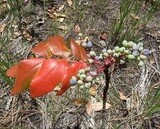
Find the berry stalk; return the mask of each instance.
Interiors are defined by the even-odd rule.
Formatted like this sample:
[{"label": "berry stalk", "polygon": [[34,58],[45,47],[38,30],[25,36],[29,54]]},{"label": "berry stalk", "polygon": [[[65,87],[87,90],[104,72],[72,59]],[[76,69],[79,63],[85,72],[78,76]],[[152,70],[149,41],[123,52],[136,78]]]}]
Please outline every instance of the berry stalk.
[{"label": "berry stalk", "polygon": [[109,70],[107,66],[106,66],[103,72],[104,72],[105,76],[105,86],[103,90],[103,110],[107,109],[106,108],[107,97],[107,93],[109,88],[110,76]]}]

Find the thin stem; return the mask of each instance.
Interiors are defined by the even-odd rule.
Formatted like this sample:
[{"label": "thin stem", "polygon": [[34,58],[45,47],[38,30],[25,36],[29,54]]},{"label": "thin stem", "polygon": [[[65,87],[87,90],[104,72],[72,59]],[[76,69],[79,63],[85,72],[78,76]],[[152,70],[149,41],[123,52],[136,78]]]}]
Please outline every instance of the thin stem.
[{"label": "thin stem", "polygon": [[107,66],[104,70],[105,78],[105,86],[103,92],[103,109],[107,108],[106,107],[107,95],[107,93],[109,88],[110,76],[109,71]]}]

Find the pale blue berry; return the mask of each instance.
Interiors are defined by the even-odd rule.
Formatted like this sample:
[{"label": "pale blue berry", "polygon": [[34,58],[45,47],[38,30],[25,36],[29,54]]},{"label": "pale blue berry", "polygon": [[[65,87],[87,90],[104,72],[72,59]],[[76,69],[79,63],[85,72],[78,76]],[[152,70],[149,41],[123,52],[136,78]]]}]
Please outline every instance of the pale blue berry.
[{"label": "pale blue berry", "polygon": [[94,61],[92,59],[88,59],[88,61],[91,65]]},{"label": "pale blue berry", "polygon": [[89,38],[87,35],[84,40],[86,42],[88,42]]},{"label": "pale blue berry", "polygon": [[95,71],[90,71],[90,75],[92,76],[96,76],[97,74],[97,72]]},{"label": "pale blue berry", "polygon": [[106,53],[108,51],[104,48],[102,51],[102,53]]},{"label": "pale blue berry", "polygon": [[143,49],[142,54],[146,55],[146,56],[150,54],[151,53],[150,50],[146,49]]},{"label": "pale blue berry", "polygon": [[136,44],[134,44],[132,48],[132,50],[137,51],[139,50],[139,46]]},{"label": "pale blue berry", "polygon": [[90,48],[93,46],[92,42],[90,41],[89,40],[86,44],[87,47]]},{"label": "pale blue berry", "polygon": [[139,48],[140,47],[143,47],[143,43],[138,43]]},{"label": "pale blue berry", "polygon": [[133,50],[132,55],[137,56],[139,55],[139,51],[134,51]]},{"label": "pale blue berry", "polygon": [[95,59],[98,60],[100,59],[99,56],[95,56]]},{"label": "pale blue berry", "polygon": [[72,76],[71,80],[70,78],[70,83],[71,85],[75,85],[77,82],[77,78],[74,76]]}]

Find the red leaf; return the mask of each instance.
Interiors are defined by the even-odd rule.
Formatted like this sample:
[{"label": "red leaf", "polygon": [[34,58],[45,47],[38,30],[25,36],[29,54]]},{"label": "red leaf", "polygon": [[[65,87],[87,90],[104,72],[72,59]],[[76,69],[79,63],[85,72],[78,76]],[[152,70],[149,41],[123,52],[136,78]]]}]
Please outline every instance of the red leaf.
[{"label": "red leaf", "polygon": [[18,71],[18,64],[13,66],[7,70],[6,75],[14,78],[17,77],[19,69]]},{"label": "red leaf", "polygon": [[32,50],[34,53],[44,57],[48,57],[49,55],[48,54],[50,51],[49,47],[48,42],[44,41],[45,42],[40,42],[36,45],[38,46],[33,47]]},{"label": "red leaf", "polygon": [[12,77],[16,77],[15,83],[11,92],[11,94],[16,94],[20,93],[28,88],[31,82],[31,81],[38,70],[41,66],[41,65],[44,60],[43,58],[37,58],[32,59],[22,60],[19,64],[12,67],[7,71],[7,75]]},{"label": "red leaf", "polygon": [[59,36],[53,36],[55,37],[50,37],[46,40],[48,41],[41,42],[37,44],[38,45],[33,48],[32,49],[33,52],[44,57],[50,57],[50,53],[54,54],[52,55],[60,56],[66,58],[70,55],[70,50],[66,47],[65,42],[63,37]]},{"label": "red leaf", "polygon": [[71,41],[71,47],[72,51],[75,56],[76,57],[81,60],[83,61],[87,61],[88,57],[84,48],[83,48],[79,45],[72,39],[71,39],[70,43]]},{"label": "red leaf", "polygon": [[51,51],[53,54],[53,55],[62,56],[62,57],[67,58],[70,54],[70,50],[66,47],[65,42],[63,37],[59,36],[55,36],[53,37],[49,37],[47,41],[49,44]]},{"label": "red leaf", "polygon": [[32,97],[38,97],[43,95],[46,94],[51,91],[61,82],[64,75],[64,72],[68,67],[69,66],[67,61],[66,60],[54,59],[48,59],[46,60],[45,60],[40,69],[37,73],[33,80],[32,80],[30,88],[30,92]]},{"label": "red leaf", "polygon": [[74,62],[66,71],[63,77],[62,81],[62,85],[61,90],[57,92],[57,95],[60,95],[64,93],[70,86],[70,81],[71,77],[76,75],[80,69],[82,69],[86,67],[87,67],[86,63],[82,62]]}]

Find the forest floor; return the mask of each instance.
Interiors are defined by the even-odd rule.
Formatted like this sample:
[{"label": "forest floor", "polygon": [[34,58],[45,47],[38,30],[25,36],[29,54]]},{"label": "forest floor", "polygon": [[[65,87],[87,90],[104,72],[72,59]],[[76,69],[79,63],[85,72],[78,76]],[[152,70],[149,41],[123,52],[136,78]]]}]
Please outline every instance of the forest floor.
[{"label": "forest floor", "polygon": [[[141,6],[136,6],[122,22],[123,25],[117,34],[115,29],[121,19],[121,13],[125,13],[120,11],[121,3],[123,0],[69,0],[18,0],[3,0],[0,3],[0,36],[1,34],[0,45],[1,70],[0,79],[0,128],[3,129],[57,129],[95,129],[160,129],[160,54],[160,6],[156,6],[156,11],[148,13],[148,11],[152,6],[153,3],[147,3],[143,2]],[[145,47],[149,48],[152,52],[147,61],[147,64],[145,68],[139,68],[133,63],[129,63],[114,72],[111,77],[110,87],[107,99],[107,102],[112,106],[105,111],[99,111],[91,115],[86,113],[86,104],[80,101],[86,100],[85,95],[76,93],[71,89],[61,96],[56,96],[54,91],[44,97],[32,99],[27,91],[17,96],[10,95],[10,91],[12,88],[13,80],[10,80],[5,74],[6,70],[12,65],[18,62],[19,60],[29,58],[31,48],[41,41],[44,41],[49,35],[61,35],[67,39],[73,38],[77,41],[89,37],[93,43],[95,51],[100,53],[104,47],[103,45],[99,43],[100,39],[99,38],[102,33],[107,35],[107,39],[105,43],[106,48],[112,48],[122,42],[124,39],[143,42]],[[98,87],[102,87],[98,92],[101,97],[103,86],[103,75]],[[138,9],[137,14],[132,13],[136,10]],[[144,20],[140,19],[144,16]]]}]

